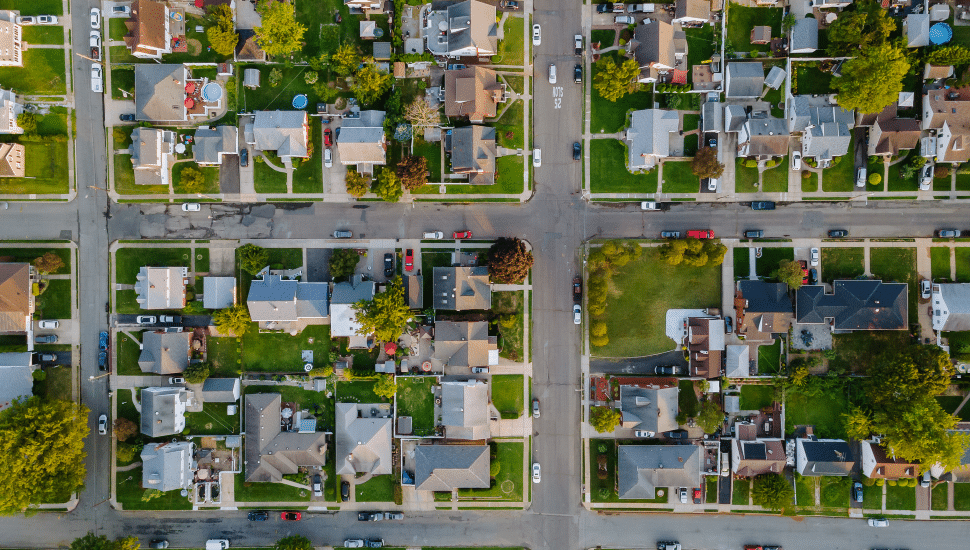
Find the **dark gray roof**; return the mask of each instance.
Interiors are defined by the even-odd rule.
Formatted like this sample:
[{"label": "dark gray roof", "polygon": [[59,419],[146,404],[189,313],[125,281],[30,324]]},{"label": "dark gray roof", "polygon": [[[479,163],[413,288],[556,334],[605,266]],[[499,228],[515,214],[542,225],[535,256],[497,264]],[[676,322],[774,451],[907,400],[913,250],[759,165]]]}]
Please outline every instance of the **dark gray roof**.
[{"label": "dark gray roof", "polygon": [[157,374],[175,374],[183,372],[188,364],[190,332],[177,333],[163,332],[146,332],[143,336],[143,346],[138,361],[139,366],[143,372],[149,372]]},{"label": "dark gray roof", "polygon": [[788,294],[788,286],[783,283],[768,283],[758,280],[743,280],[738,283],[743,298],[749,303],[745,311],[757,313],[769,312],[792,313],[792,302]]},{"label": "dark gray roof", "polygon": [[184,103],[185,97],[185,86],[188,72],[184,65],[176,64],[139,63],[134,65],[136,119],[140,121],[158,121],[181,122],[186,120],[187,116]]},{"label": "dark gray roof", "polygon": [[489,280],[488,267],[434,267],[433,272],[433,307],[437,310],[459,311],[466,310],[486,310],[491,308],[491,290]]},{"label": "dark gray roof", "polygon": [[655,490],[659,488],[686,487],[697,487],[700,481],[700,453],[696,445],[620,445],[618,449],[617,468],[619,499],[652,499],[656,497]]},{"label": "dark gray roof", "polygon": [[[477,179],[482,179],[481,184],[487,184],[494,183],[495,159],[496,150],[495,139],[495,128],[477,125],[468,126],[455,128],[452,132],[451,159],[453,171],[458,172],[482,173],[486,177]],[[491,173],[491,177],[486,176]]]},{"label": "dark gray roof", "polygon": [[329,316],[328,302],[329,284],[304,282],[292,280],[284,280],[278,275],[265,274],[262,279],[253,281],[248,295],[247,303],[253,322],[270,321],[295,321],[299,319],[316,319],[325,318]]},{"label": "dark gray roof", "polygon": [[704,132],[719,132],[724,130],[724,104],[717,102],[705,102],[702,106],[702,123]]},{"label": "dark gray roof", "polygon": [[762,63],[758,62],[728,62],[727,69],[726,93],[727,97],[749,98],[760,97],[764,84],[764,68]]},{"label": "dark gray roof", "polygon": [[777,66],[771,68],[765,80],[765,85],[773,89],[778,89],[784,82],[787,74],[785,70]]},{"label": "dark gray roof", "polygon": [[488,323],[484,321],[448,321],[436,320],[435,325],[433,357],[446,365],[456,367],[472,367],[489,365],[489,346]]},{"label": "dark gray roof", "polygon": [[834,328],[838,330],[893,330],[906,329],[908,325],[907,283],[885,283],[875,280],[838,280],[833,283],[834,294],[826,294],[822,285],[802,286],[796,293],[796,320],[800,323],[818,324],[825,323],[827,318],[835,318]]},{"label": "dark gray roof", "polygon": [[416,490],[435,491],[449,491],[462,488],[488,488],[490,484],[490,451],[488,445],[416,445],[414,458],[415,470],[415,486]]},{"label": "dark gray roof", "polygon": [[203,384],[202,391],[203,402],[216,402],[231,403],[236,401],[238,397],[240,389],[240,380],[237,378],[207,378]]},{"label": "dark gray roof", "polygon": [[848,443],[842,440],[826,440],[796,439],[796,466],[799,473],[804,476],[841,476],[848,475],[854,467],[854,459]]},{"label": "dark gray roof", "polygon": [[657,433],[673,430],[679,426],[676,420],[678,409],[678,387],[660,388],[641,388],[636,386],[620,385],[620,397],[622,420],[623,424],[632,427]]},{"label": "dark gray roof", "polygon": [[403,280],[403,283],[409,307],[412,309],[422,310],[424,305],[423,288],[423,276],[419,275],[406,275]]},{"label": "dark gray roof", "polygon": [[202,164],[221,164],[223,154],[234,154],[238,152],[238,130],[236,126],[222,125],[214,129],[206,128],[201,128],[196,131],[194,138],[193,153],[195,161]]},{"label": "dark gray roof", "polygon": [[850,145],[851,135],[848,125],[840,122],[824,122],[812,126],[806,129],[806,134],[803,140],[803,156],[808,157],[815,157],[821,159],[832,159],[846,154]]},{"label": "dark gray roof", "polygon": [[386,60],[390,59],[391,55],[391,42],[373,42],[373,57],[377,60]]},{"label": "dark gray roof", "polygon": [[151,437],[159,437],[180,433],[185,427],[184,416],[185,404],[188,399],[188,392],[182,387],[154,387],[143,389],[140,394],[141,402],[141,432]]}]

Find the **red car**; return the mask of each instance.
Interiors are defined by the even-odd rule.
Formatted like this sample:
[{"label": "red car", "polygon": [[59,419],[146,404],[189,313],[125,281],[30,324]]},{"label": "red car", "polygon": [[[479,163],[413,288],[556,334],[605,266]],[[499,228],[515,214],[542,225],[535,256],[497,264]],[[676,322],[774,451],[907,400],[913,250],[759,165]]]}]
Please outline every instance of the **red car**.
[{"label": "red car", "polygon": [[301,520],[302,516],[301,512],[281,512],[281,519],[285,521],[297,521]]},{"label": "red car", "polygon": [[453,239],[472,239],[472,232],[467,230],[465,231],[457,231],[453,233]]},{"label": "red car", "polygon": [[411,271],[413,268],[413,259],[414,261],[413,253],[413,249],[407,249],[405,253],[405,262],[404,266],[406,271]]},{"label": "red car", "polygon": [[693,491],[693,501],[696,505],[701,503],[701,489],[699,488],[694,488]]},{"label": "red car", "polygon": [[803,273],[803,277],[802,284],[807,285],[809,281],[809,273],[807,267],[807,262],[804,260],[799,260],[800,265]]},{"label": "red car", "polygon": [[331,147],[332,145],[332,133],[331,129],[327,128],[324,132],[324,143],[326,147]]},{"label": "red car", "polygon": [[691,230],[687,232],[687,236],[691,238],[700,239],[712,239],[716,236],[712,230]]}]

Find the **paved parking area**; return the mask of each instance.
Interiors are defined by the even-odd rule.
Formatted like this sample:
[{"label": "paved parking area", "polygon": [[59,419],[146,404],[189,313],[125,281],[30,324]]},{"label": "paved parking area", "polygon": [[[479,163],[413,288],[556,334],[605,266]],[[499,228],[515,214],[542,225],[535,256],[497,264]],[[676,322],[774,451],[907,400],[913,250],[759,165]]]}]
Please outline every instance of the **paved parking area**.
[{"label": "paved parking area", "polygon": [[308,282],[329,282],[330,278],[329,263],[332,249],[306,249],[306,273]]},{"label": "paved parking area", "polygon": [[[823,350],[832,349],[833,345],[833,340],[831,328],[830,324],[799,324],[793,322],[792,327],[793,327],[792,340],[791,344],[793,349],[804,350]],[[808,331],[813,337],[810,346],[805,346],[802,340],[801,334],[802,330]]]}]

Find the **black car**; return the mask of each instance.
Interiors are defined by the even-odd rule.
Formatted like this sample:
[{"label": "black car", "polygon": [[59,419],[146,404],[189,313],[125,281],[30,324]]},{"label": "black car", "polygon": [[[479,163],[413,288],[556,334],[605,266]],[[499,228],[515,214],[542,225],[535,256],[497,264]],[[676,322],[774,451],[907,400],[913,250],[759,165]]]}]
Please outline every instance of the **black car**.
[{"label": "black car", "polygon": [[240,150],[240,164],[243,168],[248,166],[248,149],[244,148]]},{"label": "black car", "polygon": [[581,64],[576,64],[574,70],[574,82],[579,83],[583,82],[582,81],[582,77],[583,73]]},{"label": "black car", "polygon": [[394,273],[394,259],[392,253],[386,253],[384,256],[384,274],[385,278],[389,278],[393,277]]},{"label": "black car", "polygon": [[108,350],[108,343],[109,335],[107,331],[101,331],[99,334],[99,350]]},{"label": "black car", "polygon": [[358,521],[379,521],[383,519],[383,512],[358,512]]},{"label": "black car", "polygon": [[350,492],[350,483],[344,480],[341,484],[341,501],[345,502],[349,500]]},{"label": "black car", "polygon": [[169,541],[162,539],[157,539],[150,542],[149,548],[154,549],[165,549],[169,547]]},{"label": "black car", "polygon": [[744,237],[750,239],[763,238],[764,234],[764,230],[748,230],[744,232]]},{"label": "black car", "polygon": [[574,142],[573,147],[573,159],[576,161],[580,160],[581,156],[581,150],[582,152],[581,144],[578,142]]},{"label": "black car", "polygon": [[107,351],[100,351],[98,355],[98,366],[100,371],[106,371],[107,367]]},{"label": "black car", "polygon": [[269,518],[269,513],[265,511],[253,511],[248,513],[248,517],[249,521],[267,521]]},{"label": "black car", "polygon": [[686,439],[688,435],[687,430],[676,430],[668,432],[662,434],[671,439]]},{"label": "black car", "polygon": [[384,544],[383,539],[365,539],[365,548],[382,548]]},{"label": "black car", "polygon": [[656,366],[654,369],[654,373],[657,375],[672,376],[680,373],[680,369],[675,366]]},{"label": "black car", "polygon": [[831,238],[844,238],[848,236],[848,232],[845,230],[838,229],[840,230],[830,230],[827,235]]},{"label": "black car", "polygon": [[612,13],[612,3],[601,3],[596,6],[597,13]]},{"label": "black car", "polygon": [[121,121],[134,122],[135,120],[135,115],[133,114],[121,114],[119,118],[120,118]]},{"label": "black car", "polygon": [[818,278],[817,277],[817,269],[812,267],[809,271],[809,284],[813,285],[817,283]]}]

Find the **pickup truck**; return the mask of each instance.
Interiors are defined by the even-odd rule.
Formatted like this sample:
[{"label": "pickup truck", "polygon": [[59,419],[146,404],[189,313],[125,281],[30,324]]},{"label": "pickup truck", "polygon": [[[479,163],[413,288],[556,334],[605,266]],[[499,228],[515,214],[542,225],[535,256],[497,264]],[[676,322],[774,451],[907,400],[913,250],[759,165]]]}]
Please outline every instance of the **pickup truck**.
[{"label": "pickup truck", "polygon": [[578,276],[573,279],[573,298],[575,303],[580,303],[582,300],[582,282],[581,277]]},{"label": "pickup truck", "polygon": [[715,238],[715,233],[711,230],[687,230],[687,236],[691,238],[702,239],[711,239]]},{"label": "pickup truck", "polygon": [[575,55],[581,56],[583,52],[583,37],[578,34],[574,36],[575,50]]},{"label": "pickup truck", "polygon": [[627,7],[627,13],[653,13],[655,10],[655,4],[649,3],[651,4],[629,4]]}]

